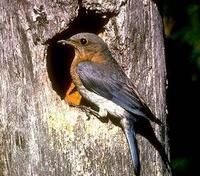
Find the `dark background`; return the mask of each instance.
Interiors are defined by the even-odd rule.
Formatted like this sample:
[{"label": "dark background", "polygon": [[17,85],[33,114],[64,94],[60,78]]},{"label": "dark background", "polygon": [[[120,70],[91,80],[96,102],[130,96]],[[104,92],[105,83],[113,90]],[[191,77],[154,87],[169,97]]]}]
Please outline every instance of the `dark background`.
[{"label": "dark background", "polygon": [[199,140],[198,130],[199,126],[198,118],[200,118],[200,41],[200,2],[196,0],[165,0],[161,8],[163,19],[165,26],[165,36],[166,58],[167,69],[168,85],[167,95],[168,115],[169,132],[171,152],[171,160],[175,176],[190,176],[199,175],[198,166],[200,163],[198,159],[199,151],[197,144]]}]

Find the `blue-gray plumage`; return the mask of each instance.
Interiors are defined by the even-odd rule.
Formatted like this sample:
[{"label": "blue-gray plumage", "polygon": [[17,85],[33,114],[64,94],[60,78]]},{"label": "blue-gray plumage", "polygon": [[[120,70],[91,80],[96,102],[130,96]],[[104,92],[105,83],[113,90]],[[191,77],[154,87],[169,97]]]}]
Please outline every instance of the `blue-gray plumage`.
[{"label": "blue-gray plumage", "polygon": [[[141,99],[136,91],[133,86],[129,79],[121,69],[116,62],[112,60],[112,62],[107,62],[102,64],[98,64],[93,62],[85,61],[78,64],[77,68],[77,72],[85,88],[97,94],[102,96],[107,99],[110,100],[126,110],[128,112],[139,117],[143,117],[153,121],[159,124],[161,124],[160,120],[154,117],[154,116],[149,109]],[[134,116],[132,120],[136,120]]]},{"label": "blue-gray plumage", "polygon": [[[136,139],[135,134],[135,124],[140,121],[147,125],[151,127],[149,120],[154,122],[160,125],[161,121],[155,117],[144,101],[136,90],[132,82],[126,75],[112,56],[107,46],[101,38],[94,34],[88,33],[81,33],[73,36],[69,39],[60,41],[60,43],[72,45],[75,49],[75,56],[72,62],[70,70],[71,75],[73,81],[81,95],[99,107],[99,116],[107,116],[108,113],[118,119],[127,139],[131,153],[131,157],[132,157],[135,175],[138,176],[140,175],[140,164],[138,148]],[[168,163],[168,159],[166,159],[166,153],[160,155],[165,159],[165,163]],[[159,149],[159,152],[162,153],[165,149]],[[162,147],[158,141],[157,146]]]}]

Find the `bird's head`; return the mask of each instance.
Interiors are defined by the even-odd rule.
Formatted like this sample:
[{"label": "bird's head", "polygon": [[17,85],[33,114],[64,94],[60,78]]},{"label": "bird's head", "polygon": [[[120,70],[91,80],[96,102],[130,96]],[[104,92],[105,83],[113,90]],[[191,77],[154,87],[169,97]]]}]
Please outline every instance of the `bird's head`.
[{"label": "bird's head", "polygon": [[57,42],[60,43],[64,45],[69,45],[73,47],[74,47],[76,55],[77,54],[83,54],[89,53],[93,55],[94,55],[99,52],[103,52],[107,50],[108,50],[107,44],[98,36],[96,34],[90,33],[81,33],[74,35],[66,40],[61,40]]}]

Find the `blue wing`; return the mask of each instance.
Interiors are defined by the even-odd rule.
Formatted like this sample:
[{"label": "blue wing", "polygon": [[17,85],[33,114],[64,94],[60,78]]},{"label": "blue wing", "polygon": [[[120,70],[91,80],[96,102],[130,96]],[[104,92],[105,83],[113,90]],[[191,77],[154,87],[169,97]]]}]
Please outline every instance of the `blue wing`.
[{"label": "blue wing", "polygon": [[128,78],[116,63],[108,64],[98,64],[91,62],[86,61],[78,64],[77,68],[77,72],[85,88],[112,101],[118,105],[122,107],[129,112],[137,116],[141,116],[151,120],[159,124],[161,123],[159,119],[158,119],[152,114],[150,110],[146,105],[143,100],[139,98],[138,94],[133,87],[133,85],[130,85],[130,81]]}]

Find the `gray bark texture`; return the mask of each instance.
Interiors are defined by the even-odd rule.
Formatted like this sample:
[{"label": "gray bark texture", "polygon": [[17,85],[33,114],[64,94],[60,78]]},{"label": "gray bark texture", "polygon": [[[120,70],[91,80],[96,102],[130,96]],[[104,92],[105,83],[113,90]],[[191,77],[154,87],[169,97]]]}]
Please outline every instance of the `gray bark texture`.
[{"label": "gray bark texture", "polygon": [[[166,82],[166,77],[162,20],[156,4],[150,0],[78,0],[11,0],[0,0],[0,7],[0,131],[0,176],[98,176],[125,176],[134,175],[129,149],[124,135],[121,129],[110,122],[103,123],[93,116],[88,120],[87,115],[78,108],[71,107],[66,103],[52,86],[53,82],[49,75],[47,61],[51,48],[52,43],[58,39],[68,37],[77,32],[94,32],[99,34],[108,45],[114,57],[133,81],[141,94],[154,113],[166,124],[166,104],[165,100]],[[139,144],[142,176],[166,176],[170,175],[166,170],[159,154],[145,138],[138,135],[137,139]],[[152,123],[158,138],[165,147],[166,151],[169,152],[166,126],[161,128]]]}]

